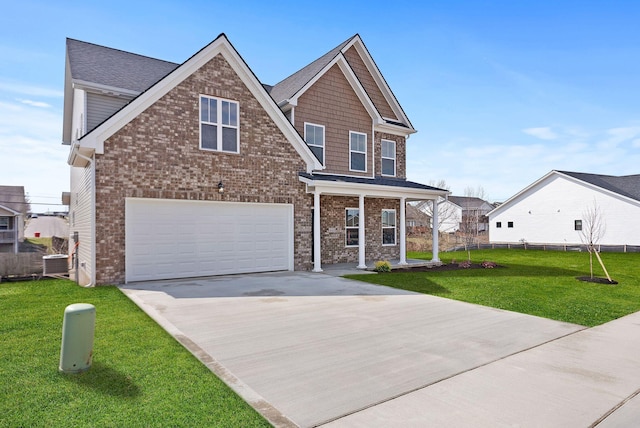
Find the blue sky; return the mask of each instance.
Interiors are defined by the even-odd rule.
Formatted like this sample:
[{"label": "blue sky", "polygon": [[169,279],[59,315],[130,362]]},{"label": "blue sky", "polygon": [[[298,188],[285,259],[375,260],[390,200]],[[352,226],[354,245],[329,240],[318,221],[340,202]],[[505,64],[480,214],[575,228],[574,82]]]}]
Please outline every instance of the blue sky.
[{"label": "blue sky", "polygon": [[454,194],[462,194],[465,188],[482,186],[491,202],[504,200],[553,169],[619,175],[640,173],[640,25],[640,2],[634,1],[423,1],[337,1],[309,2],[284,0],[279,2],[157,1],[64,2],[27,0],[3,5],[0,28],[0,185],[24,185],[36,212],[59,209],[60,193],[68,189],[67,147],[61,145],[65,38],[68,37],[181,63],[224,31],[261,81],[273,85],[358,32],[418,133],[409,138],[407,158],[408,179],[423,183],[445,179]]}]

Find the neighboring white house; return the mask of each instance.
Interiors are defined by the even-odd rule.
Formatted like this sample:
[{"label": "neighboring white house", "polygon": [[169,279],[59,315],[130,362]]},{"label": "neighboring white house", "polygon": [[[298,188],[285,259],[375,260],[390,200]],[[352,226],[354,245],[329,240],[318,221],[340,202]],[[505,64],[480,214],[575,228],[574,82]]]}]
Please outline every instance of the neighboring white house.
[{"label": "neighboring white house", "polygon": [[[442,233],[453,233],[458,230],[462,219],[462,207],[444,198],[439,198],[438,203],[438,223],[439,225],[438,230]],[[432,218],[433,210],[432,201],[421,201],[414,206],[424,213],[431,219]],[[428,227],[432,227],[431,221]]]},{"label": "neighboring white house", "polygon": [[640,245],[640,179],[640,175],[616,176],[560,171],[554,170],[521,191],[488,214],[490,226],[490,243],[517,243],[523,241],[534,244],[581,244],[581,230],[585,211],[596,204],[602,213],[606,228],[606,232],[599,243],[605,245]]}]

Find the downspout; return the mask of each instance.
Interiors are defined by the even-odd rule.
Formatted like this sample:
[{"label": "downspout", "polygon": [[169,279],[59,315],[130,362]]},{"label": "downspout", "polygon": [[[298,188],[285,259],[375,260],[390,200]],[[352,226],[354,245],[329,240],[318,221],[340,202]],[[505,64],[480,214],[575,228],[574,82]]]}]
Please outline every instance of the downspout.
[{"label": "downspout", "polygon": [[96,257],[95,253],[96,249],[95,228],[95,163],[93,159],[79,153],[79,144],[75,143],[72,147],[72,153],[85,160],[90,164],[91,168],[91,211],[90,215],[91,223],[91,234],[93,239],[91,241],[91,278],[89,284],[82,286],[88,288],[93,287],[96,281],[95,278],[95,264]]}]

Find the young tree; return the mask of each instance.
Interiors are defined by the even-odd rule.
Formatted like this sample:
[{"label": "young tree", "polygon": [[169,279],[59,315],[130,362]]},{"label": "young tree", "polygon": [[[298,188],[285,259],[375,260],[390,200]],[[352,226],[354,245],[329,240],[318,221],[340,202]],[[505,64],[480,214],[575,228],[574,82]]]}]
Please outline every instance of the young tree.
[{"label": "young tree", "polygon": [[480,207],[473,206],[471,202],[471,198],[476,198],[484,200],[486,196],[485,192],[482,186],[478,186],[475,188],[469,186],[464,189],[464,195],[467,199],[467,201],[462,208],[463,208],[462,218],[460,224],[460,234],[468,254],[468,260],[471,260],[470,248],[476,243],[479,233],[480,225],[483,215],[480,211]]},{"label": "young tree", "polygon": [[584,210],[582,216],[582,227],[580,231],[580,236],[581,240],[586,246],[589,253],[590,271],[590,276],[593,280],[593,255],[595,254],[607,277],[607,278],[611,283],[612,281],[599,255],[597,248],[598,244],[606,232],[606,224],[602,210],[594,199],[593,204]]}]

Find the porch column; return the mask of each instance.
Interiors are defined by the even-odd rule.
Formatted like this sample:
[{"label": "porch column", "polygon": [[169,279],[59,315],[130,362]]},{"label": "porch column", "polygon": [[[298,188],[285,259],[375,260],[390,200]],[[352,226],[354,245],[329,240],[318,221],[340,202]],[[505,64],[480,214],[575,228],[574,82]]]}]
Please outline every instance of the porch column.
[{"label": "porch column", "polygon": [[359,269],[366,269],[365,252],[365,198],[363,194],[359,194],[359,219],[358,238],[359,246],[358,244],[359,256],[359,263],[357,267]]},{"label": "porch column", "polygon": [[320,192],[316,190],[314,193],[314,206],[313,229],[313,241],[314,257],[313,264],[314,262],[313,272],[322,272],[321,263],[321,226],[320,219],[321,215],[320,206]]},{"label": "porch column", "polygon": [[406,256],[406,198],[401,196],[400,203],[400,258],[399,265],[407,265]]},{"label": "porch column", "polygon": [[438,239],[439,231],[438,206],[438,201],[439,200],[435,199],[431,202],[433,203],[432,212],[432,244],[433,248],[432,253],[432,260],[430,261],[436,262],[440,262],[439,255],[439,243]]}]

